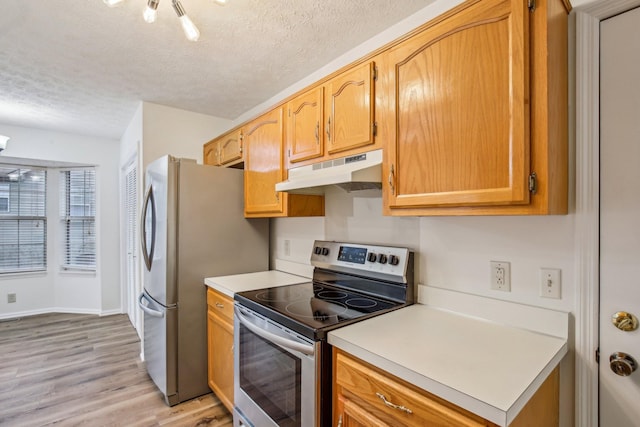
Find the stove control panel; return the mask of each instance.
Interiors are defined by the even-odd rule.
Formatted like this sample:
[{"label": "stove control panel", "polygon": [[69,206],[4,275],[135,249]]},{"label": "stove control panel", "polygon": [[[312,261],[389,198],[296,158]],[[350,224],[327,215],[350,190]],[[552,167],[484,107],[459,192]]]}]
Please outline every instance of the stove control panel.
[{"label": "stove control panel", "polygon": [[407,248],[390,246],[376,245],[331,241],[322,241],[316,240],[314,244],[311,256],[311,264],[317,267],[377,277],[392,278],[400,278],[406,276],[411,251]]}]

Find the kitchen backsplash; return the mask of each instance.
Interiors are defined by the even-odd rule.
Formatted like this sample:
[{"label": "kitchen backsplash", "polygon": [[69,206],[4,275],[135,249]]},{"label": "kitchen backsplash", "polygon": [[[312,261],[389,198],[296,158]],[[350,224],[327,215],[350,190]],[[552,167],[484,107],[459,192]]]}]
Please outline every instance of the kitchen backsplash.
[{"label": "kitchen backsplash", "polygon": [[[272,257],[307,264],[314,239],[340,240],[408,246],[417,252],[416,279],[418,283],[500,299],[567,311],[574,311],[574,215],[550,216],[450,217],[386,217],[382,215],[382,201],[379,189],[348,193],[336,187],[326,192],[326,217],[272,219],[271,240]],[[539,297],[540,268],[561,268],[562,287],[560,300]],[[490,261],[506,261],[511,263],[511,292],[492,290],[489,283]]]}]

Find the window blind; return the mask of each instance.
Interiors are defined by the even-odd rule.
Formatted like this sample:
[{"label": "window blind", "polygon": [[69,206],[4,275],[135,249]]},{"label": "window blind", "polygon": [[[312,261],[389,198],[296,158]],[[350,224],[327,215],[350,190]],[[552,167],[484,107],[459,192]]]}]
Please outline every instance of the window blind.
[{"label": "window blind", "polygon": [[46,270],[46,265],[46,171],[35,169],[4,165],[0,165],[0,274],[7,273],[14,273]]},{"label": "window blind", "polygon": [[66,170],[60,172],[60,204],[61,214],[63,254],[62,269],[95,270],[96,262],[95,212],[96,206],[95,181],[95,169],[84,169],[82,170]]},{"label": "window blind", "polygon": [[137,167],[133,166],[126,174],[125,183],[125,205],[127,221],[127,240],[126,244],[127,248],[127,263],[128,283],[130,287],[134,286],[136,279],[136,255],[138,247],[137,236],[138,238],[137,225],[138,221],[137,208],[138,203],[137,192]]}]

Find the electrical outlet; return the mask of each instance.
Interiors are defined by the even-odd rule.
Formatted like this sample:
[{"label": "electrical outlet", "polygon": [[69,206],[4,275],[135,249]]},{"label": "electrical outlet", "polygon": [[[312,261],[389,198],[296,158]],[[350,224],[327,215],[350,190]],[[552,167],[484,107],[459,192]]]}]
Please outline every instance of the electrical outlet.
[{"label": "electrical outlet", "polygon": [[491,289],[505,291],[510,292],[510,262],[494,261],[490,261],[490,281]]},{"label": "electrical outlet", "polygon": [[290,256],[290,241],[289,239],[285,239],[284,242],[284,255],[286,256]]},{"label": "electrical outlet", "polygon": [[16,298],[16,293],[10,293],[8,294],[7,295],[7,303],[16,303],[17,297]]},{"label": "electrical outlet", "polygon": [[561,297],[561,269],[541,268],[540,271],[540,296],[542,297],[560,299]]}]

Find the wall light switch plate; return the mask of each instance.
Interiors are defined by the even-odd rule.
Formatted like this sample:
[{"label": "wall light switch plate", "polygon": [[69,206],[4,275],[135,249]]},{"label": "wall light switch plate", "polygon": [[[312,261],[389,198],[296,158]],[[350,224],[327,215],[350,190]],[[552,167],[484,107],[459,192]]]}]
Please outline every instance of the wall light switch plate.
[{"label": "wall light switch plate", "polygon": [[540,296],[548,298],[561,299],[561,269],[544,268],[540,268]]}]

